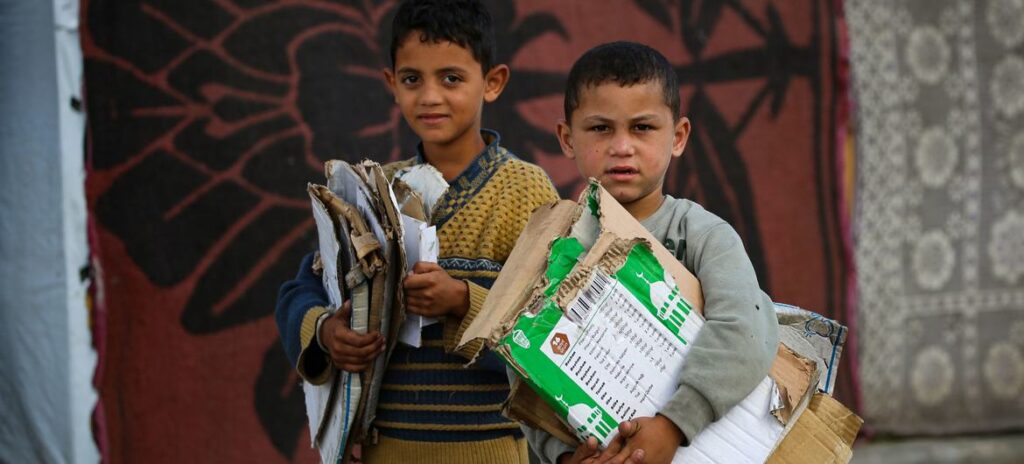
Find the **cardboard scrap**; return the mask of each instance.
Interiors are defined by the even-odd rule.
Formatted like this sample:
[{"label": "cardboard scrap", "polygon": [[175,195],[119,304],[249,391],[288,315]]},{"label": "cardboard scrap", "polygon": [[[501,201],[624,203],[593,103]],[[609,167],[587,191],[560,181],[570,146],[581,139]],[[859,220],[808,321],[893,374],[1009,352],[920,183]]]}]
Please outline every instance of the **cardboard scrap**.
[{"label": "cardboard scrap", "polygon": [[852,446],[863,420],[830,396],[822,393],[815,393],[806,408],[766,462],[773,464],[797,464],[848,463],[852,457]]},{"label": "cardboard scrap", "polygon": [[783,404],[781,408],[772,411],[782,424],[787,424],[794,413],[800,402],[812,385],[812,381],[817,375],[817,365],[812,361],[799,355],[784,344],[780,343],[777,355],[770,369],[769,376],[776,380]]},{"label": "cardboard scrap", "polygon": [[838,369],[838,362],[843,350],[848,331],[844,326],[833,320],[798,307],[777,303],[775,307],[779,323],[779,333],[780,341],[815,362],[822,373],[818,387],[823,393],[832,394]]},{"label": "cardboard scrap", "polygon": [[[378,274],[383,262],[379,254],[379,247],[365,222],[352,206],[337,197],[325,187],[310,184],[307,189],[311,199],[313,213],[318,232],[319,246],[317,265],[321,268],[324,287],[334,311],[347,296],[352,302],[352,329],[365,333],[366,327],[365,321],[369,305],[368,280]],[[331,367],[330,378],[326,383],[317,386],[303,381],[303,387],[312,443],[320,451],[322,462],[336,462],[345,449],[357,410],[362,399],[363,383],[360,374],[337,371]]]},{"label": "cardboard scrap", "polygon": [[393,351],[404,314],[404,296],[400,286],[406,272],[406,261],[400,208],[392,186],[377,163],[366,161],[355,165],[332,159],[325,164],[327,186],[309,184],[307,189],[311,199],[320,244],[318,261],[333,312],[346,300],[352,300],[350,327],[360,334],[378,330],[388,338],[387,350],[361,374],[337,371],[332,365],[329,381],[322,385],[303,384],[313,447],[319,450],[322,461],[333,463],[347,459],[354,444],[373,438],[373,422],[385,364]]},{"label": "cardboard scrap", "polygon": [[[523,385],[516,384],[504,410],[509,417],[543,430],[572,445],[592,435],[605,445],[615,436],[618,423],[636,416],[651,416],[674,394],[676,377],[689,346],[704,322],[699,313],[703,303],[699,282],[606,192],[594,182],[577,203],[562,201],[536,211],[524,230],[476,319],[471,324],[459,344],[482,339],[519,374]],[[816,361],[803,357],[822,352],[816,346],[781,347],[771,374],[742,403],[695,438],[690,447],[682,448],[675,458],[689,462],[764,462],[778,442],[797,424],[824,372]]]},{"label": "cardboard scrap", "polygon": [[[440,172],[430,164],[423,163],[401,169],[394,174],[397,195],[402,207],[407,232],[416,236],[406,241],[408,251],[414,248],[418,258],[409,260],[409,271],[412,272],[412,265],[419,261],[437,263],[439,251],[435,228],[429,224],[436,203],[447,190],[449,186]],[[414,347],[420,347],[423,328],[438,323],[440,319],[409,314],[403,324],[399,340]],[[405,195],[414,196],[413,198],[402,200]]]}]

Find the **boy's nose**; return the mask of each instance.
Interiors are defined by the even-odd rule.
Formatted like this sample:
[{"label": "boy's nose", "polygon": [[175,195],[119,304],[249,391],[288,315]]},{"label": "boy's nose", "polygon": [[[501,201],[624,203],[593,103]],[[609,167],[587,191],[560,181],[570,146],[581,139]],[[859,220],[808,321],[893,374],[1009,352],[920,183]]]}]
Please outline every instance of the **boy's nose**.
[{"label": "boy's nose", "polygon": [[624,134],[620,135],[616,135],[611,141],[609,148],[609,154],[615,156],[631,156],[635,154],[635,147],[632,138],[627,135],[629,134]]},{"label": "boy's nose", "polygon": [[426,83],[422,88],[418,99],[418,103],[423,106],[435,106],[442,103],[441,92],[438,86],[428,83]]}]

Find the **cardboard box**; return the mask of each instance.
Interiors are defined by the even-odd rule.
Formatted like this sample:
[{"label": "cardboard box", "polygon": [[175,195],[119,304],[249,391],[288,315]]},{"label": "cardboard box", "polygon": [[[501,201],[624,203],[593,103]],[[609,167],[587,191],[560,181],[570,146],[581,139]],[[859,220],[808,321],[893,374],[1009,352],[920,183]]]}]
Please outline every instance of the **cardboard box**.
[{"label": "cardboard box", "polygon": [[829,395],[822,393],[815,393],[802,413],[766,462],[773,464],[801,464],[848,463],[852,457],[852,445],[862,424],[863,420]]},{"label": "cardboard box", "polygon": [[[460,342],[464,344],[481,337],[531,388],[516,384],[505,410],[510,417],[543,429],[567,443],[592,435],[605,445],[615,436],[619,422],[638,416],[652,416],[675,392],[677,377],[690,344],[704,323],[699,313],[703,303],[698,281],[605,191],[593,183],[577,203],[563,201],[535,211],[480,312]],[[772,373],[742,403],[695,438],[690,447],[682,448],[675,458],[689,462],[763,462],[787,430],[785,424],[803,411],[818,382],[818,365],[782,347]]]}]

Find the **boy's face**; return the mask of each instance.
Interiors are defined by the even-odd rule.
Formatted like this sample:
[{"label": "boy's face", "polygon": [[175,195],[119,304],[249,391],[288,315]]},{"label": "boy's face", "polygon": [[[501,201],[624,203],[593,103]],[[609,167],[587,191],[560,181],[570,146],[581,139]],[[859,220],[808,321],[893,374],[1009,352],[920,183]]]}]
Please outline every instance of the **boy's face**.
[{"label": "boy's face", "polygon": [[[492,102],[501,94],[510,73],[506,65],[496,65],[485,76],[480,65],[468,49],[451,42],[421,42],[418,31],[413,31],[396,50],[394,69],[384,71],[387,82],[406,121],[421,140],[429,153],[433,149],[469,148],[470,144],[478,144],[482,106],[484,102]],[[473,155],[483,147],[473,147]]]},{"label": "boy's face", "polygon": [[654,81],[626,87],[610,82],[584,88],[580,94],[578,106],[572,114],[570,121],[560,121],[558,128],[558,136],[564,155],[574,160],[583,177],[595,177],[636,219],[644,219],[656,211],[663,199],[662,186],[671,158],[682,156],[691,126],[685,117],[674,122],[672,111],[664,102],[661,83]]}]

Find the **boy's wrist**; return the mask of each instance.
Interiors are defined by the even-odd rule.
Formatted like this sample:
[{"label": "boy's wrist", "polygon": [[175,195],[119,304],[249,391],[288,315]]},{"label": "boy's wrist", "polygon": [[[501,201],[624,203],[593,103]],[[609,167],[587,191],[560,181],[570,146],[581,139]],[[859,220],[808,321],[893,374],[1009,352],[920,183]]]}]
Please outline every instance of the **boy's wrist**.
[{"label": "boy's wrist", "polygon": [[329,351],[323,343],[321,335],[321,331],[325,321],[329,318],[331,314],[327,312],[325,312],[318,317],[316,321],[315,328],[315,340],[319,348],[325,353],[329,353]]},{"label": "boy's wrist", "polygon": [[684,432],[669,418],[661,414],[656,414],[653,420],[659,421],[661,428],[671,435],[675,443],[679,443],[680,446],[689,442]]},{"label": "boy's wrist", "polygon": [[462,319],[468,313],[470,306],[470,294],[469,285],[466,280],[459,279],[455,279],[457,284],[457,303],[452,312],[457,318]]}]

